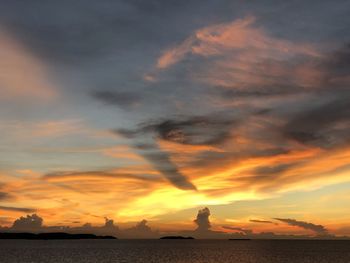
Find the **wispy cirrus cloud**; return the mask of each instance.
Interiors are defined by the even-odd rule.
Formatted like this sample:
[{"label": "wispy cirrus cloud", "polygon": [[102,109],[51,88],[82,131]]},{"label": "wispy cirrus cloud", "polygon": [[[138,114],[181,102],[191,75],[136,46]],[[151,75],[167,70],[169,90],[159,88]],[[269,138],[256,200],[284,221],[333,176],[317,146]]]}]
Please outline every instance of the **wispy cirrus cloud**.
[{"label": "wispy cirrus cloud", "polygon": [[188,59],[190,65],[196,65],[190,67],[191,72],[190,76],[200,83],[214,85],[226,88],[243,90],[250,89],[255,89],[259,86],[266,89],[271,88],[271,85],[290,86],[317,87],[323,76],[323,72],[312,61],[320,58],[321,54],[313,45],[305,43],[299,43],[277,38],[270,35],[262,28],[257,25],[256,18],[252,16],[248,16],[228,23],[213,25],[196,30],[193,34],[177,46],[167,49],[159,58],[157,62],[157,67],[161,69],[165,69],[175,65],[183,60]]},{"label": "wispy cirrus cloud", "polygon": [[250,219],[249,222],[255,223],[270,224],[276,224],[274,222],[267,220],[254,219]]},{"label": "wispy cirrus cloud", "polygon": [[294,220],[296,219],[280,218],[274,218],[277,220],[288,224],[292,226],[295,226],[303,228],[307,230],[309,230],[313,231],[317,234],[319,235],[323,235],[328,234],[328,230],[322,225],[317,225],[309,222]]},{"label": "wispy cirrus cloud", "polygon": [[0,54],[1,58],[0,62],[1,76],[0,74],[1,97],[2,99],[11,98],[33,98],[50,100],[56,97],[58,92],[53,80],[44,63],[35,56],[17,40],[2,28],[0,26]]},{"label": "wispy cirrus cloud", "polygon": [[0,206],[0,210],[5,211],[17,212],[26,213],[33,213],[37,210],[32,208],[18,207],[4,206]]}]

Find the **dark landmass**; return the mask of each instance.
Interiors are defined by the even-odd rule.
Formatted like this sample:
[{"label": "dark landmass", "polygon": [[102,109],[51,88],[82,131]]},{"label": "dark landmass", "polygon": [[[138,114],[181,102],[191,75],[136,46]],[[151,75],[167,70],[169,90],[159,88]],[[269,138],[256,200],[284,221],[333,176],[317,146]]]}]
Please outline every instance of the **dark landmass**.
[{"label": "dark landmass", "polygon": [[248,241],[252,239],[247,238],[231,238],[228,240],[233,241]]},{"label": "dark landmass", "polygon": [[0,233],[0,239],[19,239],[40,240],[45,240],[64,239],[117,239],[116,237],[110,236],[99,236],[92,234],[73,234],[58,232],[54,232],[56,233],[42,233],[38,234],[30,233]]},{"label": "dark landmass", "polygon": [[195,238],[188,236],[190,237],[178,236],[166,236],[159,238],[162,239],[193,239]]}]

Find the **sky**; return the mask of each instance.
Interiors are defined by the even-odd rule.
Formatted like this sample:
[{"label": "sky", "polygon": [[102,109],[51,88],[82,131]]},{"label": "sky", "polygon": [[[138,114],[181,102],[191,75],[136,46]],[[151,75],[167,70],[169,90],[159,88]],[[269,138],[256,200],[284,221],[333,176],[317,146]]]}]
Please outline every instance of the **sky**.
[{"label": "sky", "polygon": [[[142,0],[28,1],[0,0],[0,225],[4,228],[15,227],[14,220],[34,216],[41,218],[45,226],[78,228],[87,223],[100,227],[108,223],[121,229],[146,229],[149,234],[177,231],[210,231],[214,233],[270,233],[290,235],[350,235],[350,37],[350,2],[343,0],[330,1],[186,0]],[[198,224],[201,212],[205,215],[204,225]]]}]

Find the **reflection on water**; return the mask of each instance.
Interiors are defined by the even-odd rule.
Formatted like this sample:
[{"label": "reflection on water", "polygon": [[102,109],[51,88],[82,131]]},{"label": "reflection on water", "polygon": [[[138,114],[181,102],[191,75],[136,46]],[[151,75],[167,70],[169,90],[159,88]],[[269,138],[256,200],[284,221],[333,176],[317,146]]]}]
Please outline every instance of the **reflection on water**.
[{"label": "reflection on water", "polygon": [[40,241],[18,240],[0,240],[0,263],[26,263],[43,262],[47,263],[70,262],[78,263],[129,262],[133,263],[142,262],[153,262],[166,263],[170,262],[183,263],[188,262],[195,263],[199,262],[212,263],[239,262],[280,263],[301,263],[350,262],[350,241],[339,241],[267,240],[238,241],[218,240],[62,240]]}]

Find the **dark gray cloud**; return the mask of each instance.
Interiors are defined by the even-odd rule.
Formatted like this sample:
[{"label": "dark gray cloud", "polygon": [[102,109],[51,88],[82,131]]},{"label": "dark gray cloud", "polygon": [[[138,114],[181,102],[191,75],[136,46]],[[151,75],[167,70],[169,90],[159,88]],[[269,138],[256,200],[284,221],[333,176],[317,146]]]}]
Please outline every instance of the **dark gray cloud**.
[{"label": "dark gray cloud", "polygon": [[330,69],[332,74],[330,77],[334,77],[335,76],[339,78],[340,77],[346,77],[349,75],[350,69],[350,43],[347,43],[347,44],[335,51],[329,55],[326,63],[326,67]]},{"label": "dark gray cloud", "polygon": [[286,137],[304,144],[315,145],[324,148],[328,148],[342,145],[349,142],[350,136],[349,137],[350,124],[348,121],[350,117],[350,110],[348,106],[350,103],[350,93],[340,93],[338,97],[334,98],[334,94],[330,101],[312,107],[290,118],[283,130]]},{"label": "dark gray cloud", "polygon": [[[271,157],[289,153],[290,151],[289,149],[272,147],[265,149],[258,149],[252,148],[240,150],[230,149],[226,151],[221,152],[211,151],[204,151],[199,153],[194,160],[189,163],[189,165],[193,165],[196,167],[202,167],[204,166],[208,168],[213,167],[213,168],[218,167],[223,167],[232,165],[241,160],[245,158],[258,157]],[[255,177],[258,181],[260,178],[267,177],[270,175],[278,177],[278,174],[270,174],[264,173],[266,174],[252,175],[251,178]],[[251,184],[252,180],[248,179],[248,175],[242,178],[238,177],[233,178],[236,180],[249,180]],[[250,173],[254,174],[254,170]]]},{"label": "dark gray cloud", "polygon": [[293,95],[297,93],[306,92],[304,88],[293,86],[282,86],[278,85],[277,87],[276,85],[272,86],[258,87],[255,89],[250,88],[249,90],[239,90],[232,88],[233,89],[229,89],[225,88],[223,91],[223,87],[215,87],[215,90],[220,92],[219,93],[223,99],[231,100],[237,98],[259,98],[279,96],[284,96]]},{"label": "dark gray cloud", "polygon": [[141,238],[158,238],[160,235],[158,231],[152,230],[152,228],[151,227],[147,225],[148,221],[144,219],[143,219],[134,226],[123,230],[122,235],[126,238],[136,238],[134,237]]},{"label": "dark gray cloud", "polygon": [[106,91],[98,91],[92,92],[92,96],[98,100],[99,100],[107,104],[117,106],[124,109],[129,109],[135,107],[140,101],[140,99],[136,94],[128,92],[114,91],[108,91],[104,90]]},{"label": "dark gray cloud", "polygon": [[[202,2],[197,0],[193,1],[146,1],[128,1],[122,0],[97,2],[92,0],[78,1],[73,4],[69,0],[58,1],[50,1],[34,1],[30,4],[16,1],[2,1],[0,5],[0,23],[15,32],[25,43],[42,56],[54,62],[58,61],[67,64],[82,64],[106,56],[112,52],[116,52],[121,55],[126,51],[138,49],[147,50],[152,44],[154,52],[159,50],[159,45],[172,42],[178,38],[178,34],[185,34],[206,20],[200,17],[202,13],[209,13],[215,10],[226,10],[222,5],[208,3],[203,4],[199,13],[194,12]],[[186,28],[177,26],[178,21],[188,24]],[[177,34],[169,34],[170,31]],[[178,20],[179,16],[183,19]]]},{"label": "dark gray cloud", "polygon": [[181,120],[171,119],[165,120],[146,126],[141,129],[144,131],[153,131],[162,139],[182,144],[199,145],[211,145],[223,143],[230,135],[231,128],[237,121],[229,118],[229,116],[218,115],[220,116],[206,116],[192,117]]},{"label": "dark gray cloud", "polygon": [[166,153],[162,151],[157,151],[159,152],[148,153],[144,153],[143,156],[152,163],[155,169],[156,169],[164,175],[165,175],[166,179],[168,180],[174,185],[181,189],[188,190],[196,190],[196,187],[183,175],[181,173],[177,167],[170,159],[169,155]]},{"label": "dark gray cloud", "polygon": [[9,211],[21,212],[28,213],[32,213],[36,211],[37,210],[32,208],[16,207],[4,206],[0,206],[0,210]]},{"label": "dark gray cloud", "polygon": [[282,222],[286,223],[292,226],[296,226],[300,227],[304,229],[313,231],[317,234],[320,235],[324,235],[328,234],[328,230],[322,225],[318,225],[311,223],[303,221],[299,221],[294,219],[274,218],[275,219]]},{"label": "dark gray cloud", "polygon": [[[157,121],[149,121],[146,123],[141,123],[137,129],[117,129],[115,132],[125,137],[133,140],[135,149],[146,159],[172,183],[176,186],[182,189],[195,189],[195,186],[187,180],[185,176],[181,174],[176,165],[172,162],[168,153],[160,149],[157,143],[158,139],[164,140],[180,144],[189,145],[220,145],[230,138],[232,127],[239,121],[234,118],[224,114],[216,115],[214,114],[209,116],[198,116],[183,118],[168,119]],[[148,143],[141,142],[136,142],[146,136],[152,136]]]},{"label": "dark gray cloud", "polygon": [[281,164],[273,166],[261,166],[256,168],[253,172],[256,175],[271,175],[280,174],[288,170],[297,164],[293,163],[291,164]]},{"label": "dark gray cloud", "polygon": [[14,221],[14,222],[12,226],[12,230],[20,232],[21,231],[36,232],[41,230],[43,225],[43,219],[39,216],[35,214],[31,214],[33,215],[28,215],[25,217],[21,217]]},{"label": "dark gray cloud", "polygon": [[210,210],[206,207],[204,208],[199,210],[196,219],[193,221],[196,223],[197,227],[196,231],[203,232],[209,231],[210,227],[211,229],[211,224],[209,218],[210,214]]},{"label": "dark gray cloud", "polygon": [[4,192],[0,192],[0,200],[8,199],[10,196],[8,193]]},{"label": "dark gray cloud", "polygon": [[137,136],[141,136],[148,133],[154,134],[161,139],[181,144],[196,145],[214,145],[224,143],[230,136],[231,128],[239,122],[236,118],[228,116],[233,114],[231,113],[222,113],[222,114],[203,116],[182,117],[182,118],[167,119],[156,121],[151,120],[144,123],[140,123],[138,129],[117,129],[116,132],[128,138],[133,138]]},{"label": "dark gray cloud", "polygon": [[[118,129],[115,132],[127,138],[132,139],[136,151],[152,164],[154,168],[163,174],[165,178],[178,188],[186,190],[195,190],[196,188],[179,170],[176,164],[172,162],[168,153],[160,149],[157,142],[157,138],[184,144],[194,144],[219,143],[228,137],[229,130],[215,130],[214,127],[218,129],[228,126],[227,122],[220,121],[210,122],[204,118],[192,118],[188,120],[179,122],[175,121],[163,121],[146,125],[142,123],[138,129],[131,130],[125,129]],[[149,139],[147,143],[139,142],[145,139],[145,137]],[[198,127],[195,126],[203,126],[203,131]],[[210,127],[205,130],[208,124]]]}]

